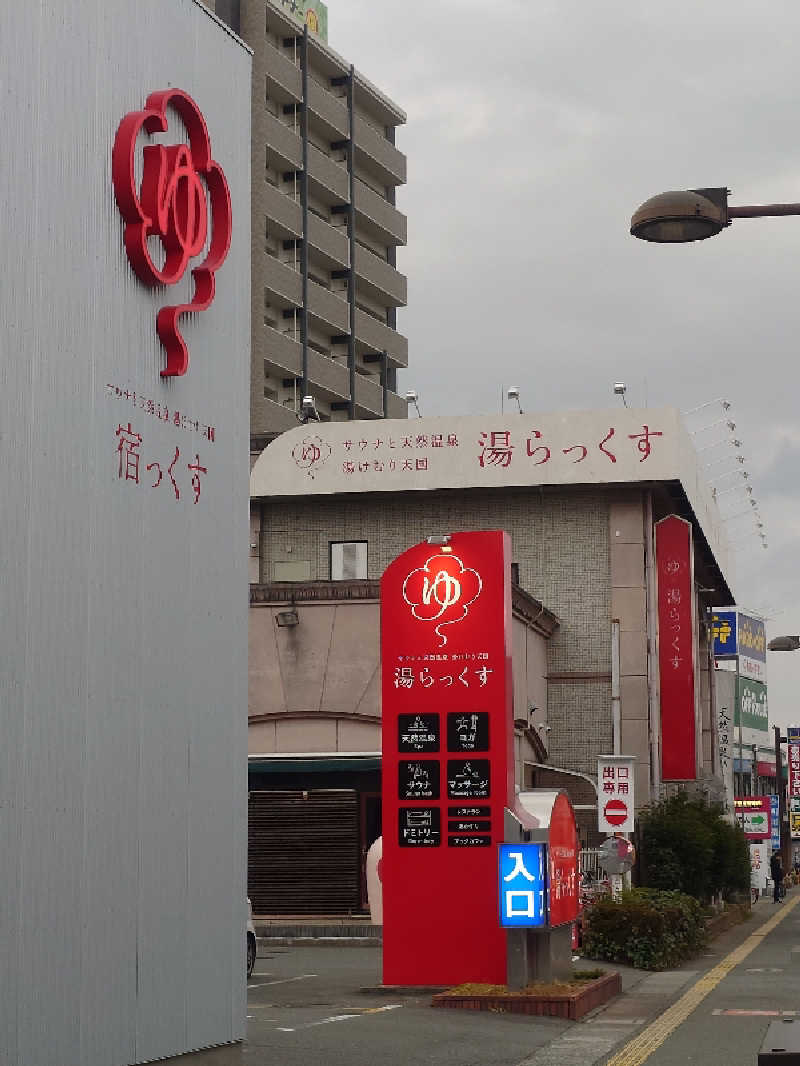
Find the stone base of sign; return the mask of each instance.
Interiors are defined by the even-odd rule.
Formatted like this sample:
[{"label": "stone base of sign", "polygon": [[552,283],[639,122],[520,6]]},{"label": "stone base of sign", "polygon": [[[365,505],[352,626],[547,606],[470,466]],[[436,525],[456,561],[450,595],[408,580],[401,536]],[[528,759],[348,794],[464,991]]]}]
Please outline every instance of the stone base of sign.
[{"label": "stone base of sign", "polygon": [[596,1008],[604,1004],[621,992],[621,975],[617,972],[612,972],[595,979],[583,982],[581,987],[562,992],[552,992],[544,994],[530,993],[452,995],[446,992],[434,995],[431,1003],[432,1007],[514,1013],[531,1015],[557,1017],[569,1020],[577,1020]]}]

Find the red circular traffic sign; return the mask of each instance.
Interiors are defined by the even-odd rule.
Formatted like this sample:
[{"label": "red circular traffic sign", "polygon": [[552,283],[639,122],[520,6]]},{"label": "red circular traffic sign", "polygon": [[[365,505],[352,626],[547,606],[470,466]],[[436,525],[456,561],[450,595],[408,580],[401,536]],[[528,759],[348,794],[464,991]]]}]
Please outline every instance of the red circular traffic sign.
[{"label": "red circular traffic sign", "polygon": [[624,801],[617,799],[611,799],[606,804],[604,810],[604,818],[611,824],[616,826],[621,825],[628,819],[628,808]]}]

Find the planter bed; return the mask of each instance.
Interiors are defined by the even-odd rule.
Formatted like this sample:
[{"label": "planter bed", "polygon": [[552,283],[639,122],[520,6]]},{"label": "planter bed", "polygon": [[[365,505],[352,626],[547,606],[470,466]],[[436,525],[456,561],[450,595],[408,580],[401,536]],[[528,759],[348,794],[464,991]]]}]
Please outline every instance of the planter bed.
[{"label": "planter bed", "polygon": [[578,983],[565,984],[564,991],[559,991],[557,985],[548,985],[548,991],[531,990],[518,993],[500,992],[473,992],[462,994],[443,992],[433,996],[431,1006],[439,1008],[482,1010],[555,1017],[571,1020],[577,1020],[620,993],[621,989],[621,978],[619,972],[610,972],[600,977]]},{"label": "planter bed", "polygon": [[709,940],[713,939],[734,926],[750,918],[750,906],[738,904],[726,907],[722,912],[707,919],[706,924]]}]

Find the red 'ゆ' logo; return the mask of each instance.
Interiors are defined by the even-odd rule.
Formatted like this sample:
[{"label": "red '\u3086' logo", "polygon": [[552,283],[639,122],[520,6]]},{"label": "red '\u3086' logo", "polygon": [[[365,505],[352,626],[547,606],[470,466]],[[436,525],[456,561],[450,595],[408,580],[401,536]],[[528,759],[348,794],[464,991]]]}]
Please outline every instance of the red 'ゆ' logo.
[{"label": "red '\u3086' logo", "polygon": [[[125,115],[117,131],[112,156],[112,178],[117,205],[125,223],[124,242],[131,266],[141,281],[152,288],[175,284],[183,277],[190,260],[200,255],[208,242],[208,250],[202,262],[192,270],[194,289],[191,303],[161,308],[156,317],[157,332],[168,357],[161,376],[185,375],[189,362],[189,352],[178,326],[179,315],[208,309],[215,295],[215,272],[223,263],[230,247],[232,218],[230,194],[223,171],[212,158],[209,134],[202,114],[191,96],[175,88],[149,94],[144,109]],[[167,108],[174,110],[185,125],[188,144],[165,145],[157,144],[144,146],[141,188],[137,188],[135,172],[136,139],[142,130],[152,134],[168,132]],[[155,265],[147,240],[158,237],[163,248],[163,266]],[[209,241],[209,215],[212,224]]]},{"label": "red '\u3086' logo", "polygon": [[460,559],[452,554],[439,554],[428,559],[423,567],[416,568],[410,572],[403,583],[403,597],[412,610],[413,617],[420,621],[435,623],[434,629],[441,641],[440,647],[447,643],[447,637],[442,631],[443,627],[463,620],[467,615],[469,607],[478,597],[482,589],[482,579],[475,569],[465,567]]}]

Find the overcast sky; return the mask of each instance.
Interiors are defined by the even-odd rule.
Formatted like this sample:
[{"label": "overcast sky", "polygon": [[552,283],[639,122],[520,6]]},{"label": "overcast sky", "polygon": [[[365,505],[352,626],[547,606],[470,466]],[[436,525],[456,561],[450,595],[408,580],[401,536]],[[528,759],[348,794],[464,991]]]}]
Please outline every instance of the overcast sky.
[{"label": "overcast sky", "polygon": [[[731,205],[800,201],[800,3],[737,0],[632,4],[611,0],[329,0],[329,43],[404,108],[409,118],[397,141],[408,157],[408,186],[398,192],[398,206],[408,214],[409,247],[399,250],[398,267],[408,275],[409,307],[399,314],[399,329],[409,337],[409,370],[401,375],[401,390],[417,388],[423,415],[499,411],[502,387],[519,385],[525,412],[613,407],[612,382],[626,381],[630,406],[674,405],[685,411],[718,397],[727,397],[770,546],[763,551],[750,515],[727,523],[737,550],[734,583],[740,603],[769,614],[768,635],[800,632],[800,577],[795,561],[800,529],[800,420],[798,416],[798,335],[800,328],[800,218],[739,220],[715,239],[688,245],[654,246],[628,236],[630,214],[644,199],[665,189],[729,186]],[[771,718],[783,723],[799,721],[800,657],[799,653],[769,656]],[[724,426],[701,429],[723,415],[713,405],[687,419],[704,445],[725,438]],[[750,510],[741,491],[720,496],[730,514]],[[734,450],[725,444],[703,454],[710,459],[731,455],[713,473],[735,466]]]}]

